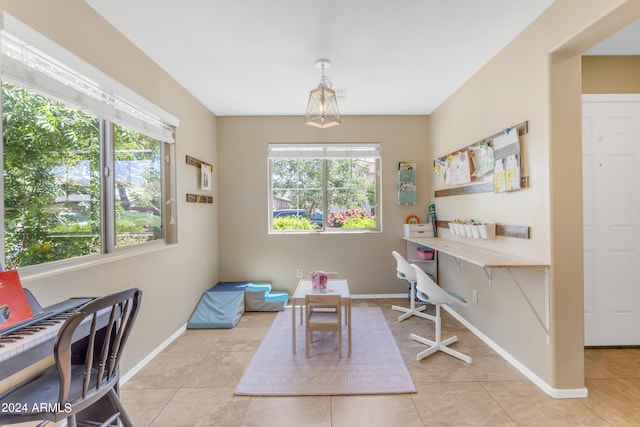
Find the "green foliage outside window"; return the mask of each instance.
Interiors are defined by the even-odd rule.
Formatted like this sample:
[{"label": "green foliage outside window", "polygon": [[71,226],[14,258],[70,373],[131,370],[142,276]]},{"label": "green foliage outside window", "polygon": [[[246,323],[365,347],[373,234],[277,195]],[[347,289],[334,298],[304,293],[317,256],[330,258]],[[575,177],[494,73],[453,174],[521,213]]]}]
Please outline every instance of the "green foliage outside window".
[{"label": "green foliage outside window", "polygon": [[285,217],[278,217],[273,219],[273,229],[281,231],[284,230],[314,230],[318,227],[314,224],[312,224],[308,218],[300,216],[289,216]]},{"label": "green foliage outside window", "polygon": [[[105,146],[100,140],[100,118],[3,81],[2,92],[4,200],[4,253],[6,268],[15,268],[98,253],[102,250],[101,190],[100,167],[100,155]],[[113,126],[116,135],[115,156],[118,166],[134,170],[126,173],[127,178],[116,182],[124,189],[116,197],[116,223],[114,228],[117,235],[136,233],[149,240],[162,237],[160,213],[161,181],[161,143],[129,129]]]},{"label": "green foliage outside window", "polygon": [[116,198],[115,227],[117,238],[116,247],[125,246],[136,243],[131,236],[135,235],[138,242],[156,239],[162,237],[161,222],[161,198],[162,194],[160,165],[162,154],[160,141],[153,139],[119,126],[114,126],[114,139],[116,163],[115,167],[117,193]]},{"label": "green foliage outside window", "polygon": [[27,90],[23,90],[3,81],[2,86],[2,97],[4,160],[4,239],[6,268],[38,264],[67,258],[71,254],[87,254],[99,251],[99,232],[92,227],[76,239],[63,238],[52,233],[60,224],[61,215],[65,212],[64,203],[59,202],[70,191],[79,186],[78,182],[66,180],[61,172],[69,168],[81,167],[85,181],[81,186],[84,194],[78,207],[93,220],[99,219],[91,212],[98,212],[98,196],[99,121],[96,117],[68,107]]}]

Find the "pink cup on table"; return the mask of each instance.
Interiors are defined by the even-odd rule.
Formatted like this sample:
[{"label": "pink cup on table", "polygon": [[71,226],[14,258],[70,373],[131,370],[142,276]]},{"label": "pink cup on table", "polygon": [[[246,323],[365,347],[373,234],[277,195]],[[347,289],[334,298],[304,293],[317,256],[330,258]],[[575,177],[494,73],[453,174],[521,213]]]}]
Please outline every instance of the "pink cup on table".
[{"label": "pink cup on table", "polygon": [[327,274],[323,271],[315,271],[311,273],[312,288],[322,290],[327,288],[327,284],[328,278]]}]

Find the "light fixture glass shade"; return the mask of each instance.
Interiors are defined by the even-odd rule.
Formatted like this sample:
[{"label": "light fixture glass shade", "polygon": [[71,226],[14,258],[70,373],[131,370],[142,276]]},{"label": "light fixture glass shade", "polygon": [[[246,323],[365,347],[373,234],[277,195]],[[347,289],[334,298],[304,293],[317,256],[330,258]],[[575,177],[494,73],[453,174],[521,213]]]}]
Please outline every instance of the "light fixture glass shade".
[{"label": "light fixture glass shade", "polygon": [[335,91],[327,87],[322,82],[319,86],[311,91],[310,94],[307,108],[305,124],[320,128],[327,128],[341,124],[340,115],[338,108]]},{"label": "light fixture glass shade", "polygon": [[331,81],[325,76],[325,68],[330,66],[331,62],[327,59],[321,58],[316,61],[316,66],[322,70],[322,75],[321,80],[317,88],[311,90],[308,103],[305,120],[305,124],[320,128],[327,128],[341,124],[340,115],[338,108],[336,95],[332,87]]}]

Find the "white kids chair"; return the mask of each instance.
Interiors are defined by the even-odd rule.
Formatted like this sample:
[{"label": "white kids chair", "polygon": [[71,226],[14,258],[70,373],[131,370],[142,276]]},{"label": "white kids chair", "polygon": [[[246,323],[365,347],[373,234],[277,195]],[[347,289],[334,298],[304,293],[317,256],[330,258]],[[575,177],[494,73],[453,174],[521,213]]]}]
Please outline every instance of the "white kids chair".
[{"label": "white kids chair", "polygon": [[421,360],[437,351],[442,351],[468,363],[472,361],[470,357],[448,347],[451,344],[457,341],[457,335],[441,341],[441,325],[440,306],[444,304],[457,304],[465,307],[468,303],[461,297],[453,293],[446,291],[433,281],[430,276],[423,271],[419,266],[412,264],[410,265],[415,272],[417,280],[417,295],[418,299],[434,304],[436,308],[436,312],[435,316],[424,313],[420,313],[424,316],[435,322],[435,341],[419,336],[415,334],[411,334],[411,338],[430,347],[424,350],[417,355],[417,360]]},{"label": "white kids chair", "polygon": [[396,267],[397,277],[405,280],[409,282],[410,290],[410,308],[394,305],[392,305],[392,309],[403,312],[405,314],[398,316],[398,321],[402,321],[414,315],[431,320],[431,316],[421,312],[427,308],[424,305],[416,307],[416,283],[417,281],[415,273],[408,261],[396,251],[392,251],[392,254],[396,260],[397,265]]}]

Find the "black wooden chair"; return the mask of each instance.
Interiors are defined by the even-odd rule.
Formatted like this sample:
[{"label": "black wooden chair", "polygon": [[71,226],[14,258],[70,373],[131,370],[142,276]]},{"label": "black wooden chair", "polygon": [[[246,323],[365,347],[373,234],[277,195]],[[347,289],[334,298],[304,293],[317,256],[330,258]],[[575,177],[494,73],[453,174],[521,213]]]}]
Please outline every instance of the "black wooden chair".
[{"label": "black wooden chair", "polygon": [[[0,414],[0,426],[31,421],[44,421],[37,426],[43,426],[52,421],[56,422],[66,419],[69,427],[80,425],[90,425],[109,426],[119,420],[124,427],[134,427],[119,398],[117,391],[119,378],[119,362],[124,347],[135,322],[140,305],[142,292],[135,287],[92,300],[70,316],[63,324],[59,330],[54,348],[55,363],[32,380],[21,384],[12,389],[0,400],[3,410]],[[76,414],[88,408],[92,412],[107,413],[106,419],[101,419],[97,422],[76,422]],[[86,345],[79,354],[71,348],[74,334],[86,337]],[[101,401],[112,407],[89,408],[105,396],[109,399]]]}]

